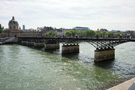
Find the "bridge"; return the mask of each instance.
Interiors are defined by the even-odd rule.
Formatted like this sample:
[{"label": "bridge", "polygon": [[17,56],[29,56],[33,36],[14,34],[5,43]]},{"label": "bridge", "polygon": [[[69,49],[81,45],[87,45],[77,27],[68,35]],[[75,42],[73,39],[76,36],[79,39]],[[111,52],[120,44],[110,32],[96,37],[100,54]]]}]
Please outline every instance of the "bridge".
[{"label": "bridge", "polygon": [[87,42],[96,48],[94,57],[94,61],[99,61],[110,60],[114,60],[115,58],[115,51],[114,47],[118,45],[126,42],[135,41],[134,39],[127,39],[123,38],[125,39],[115,38],[105,38],[107,39],[101,38],[93,38],[75,37],[69,38],[71,37],[18,37],[18,43],[24,45],[28,46],[41,47],[39,48],[43,47],[46,50],[59,49],[59,43],[60,43],[64,44],[62,46],[62,54],[69,53],[79,53],[79,43],[82,42]]}]

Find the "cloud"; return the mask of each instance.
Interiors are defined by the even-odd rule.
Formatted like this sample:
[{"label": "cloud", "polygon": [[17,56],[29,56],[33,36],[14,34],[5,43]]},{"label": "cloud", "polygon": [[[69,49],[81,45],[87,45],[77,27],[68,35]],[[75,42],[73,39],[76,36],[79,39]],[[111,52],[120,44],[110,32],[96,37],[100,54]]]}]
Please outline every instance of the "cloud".
[{"label": "cloud", "polygon": [[[114,27],[116,26],[116,29],[121,29],[123,28],[122,25],[125,25],[123,24],[124,22],[127,27],[128,25],[128,28],[135,29],[135,27],[130,26],[129,24],[131,23],[135,23],[135,5],[134,7],[135,1],[133,0],[0,0],[1,1],[0,8],[1,6],[0,12],[2,13],[0,16],[0,20],[1,24],[7,27],[7,22],[12,18],[10,17],[15,16],[18,21],[20,24],[20,25],[24,24],[30,28],[35,28],[39,26],[43,26],[47,25],[57,27],[62,27],[71,28],[78,25],[82,26],[86,26],[96,28],[108,27],[110,29],[112,28],[111,24],[114,23],[113,26]],[[120,24],[121,23],[121,28],[117,26],[116,24]],[[90,24],[92,25],[94,26],[90,26]]]}]

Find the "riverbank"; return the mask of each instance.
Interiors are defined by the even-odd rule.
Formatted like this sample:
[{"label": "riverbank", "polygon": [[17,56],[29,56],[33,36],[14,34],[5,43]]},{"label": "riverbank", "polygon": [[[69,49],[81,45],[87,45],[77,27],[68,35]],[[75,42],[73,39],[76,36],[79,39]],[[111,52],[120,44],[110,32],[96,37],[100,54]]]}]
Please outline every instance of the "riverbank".
[{"label": "riverbank", "polygon": [[[120,84],[130,80],[134,78],[134,76],[128,76],[130,77],[126,77],[120,78],[114,81],[112,81],[102,87],[96,88],[93,90],[109,90],[114,87]],[[118,90],[122,90],[124,89],[120,89]],[[115,90],[114,88],[113,90]],[[116,90],[117,90],[117,89],[116,88]]]},{"label": "riverbank", "polygon": [[120,84],[106,90],[128,90],[135,80],[135,78],[133,78],[131,79],[126,81],[122,83],[120,83]]}]

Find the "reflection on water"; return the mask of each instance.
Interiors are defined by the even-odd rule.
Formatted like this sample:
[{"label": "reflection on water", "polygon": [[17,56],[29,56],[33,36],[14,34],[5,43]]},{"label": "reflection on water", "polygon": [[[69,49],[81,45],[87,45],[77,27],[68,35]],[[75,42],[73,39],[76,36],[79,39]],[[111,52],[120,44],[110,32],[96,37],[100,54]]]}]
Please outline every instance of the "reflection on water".
[{"label": "reflection on water", "polygon": [[63,57],[70,58],[68,59],[79,61],[79,54],[77,53],[73,53],[71,54],[64,54],[60,55]]},{"label": "reflection on water", "polygon": [[98,62],[94,62],[94,65],[105,69],[112,69],[110,68],[114,67],[114,61],[112,60],[110,61],[106,61]]},{"label": "reflection on water", "polygon": [[1,45],[0,48],[0,90],[61,90],[79,90],[77,89],[84,90],[100,90],[99,88],[105,89],[107,87],[112,86],[109,84],[116,83],[122,79],[135,76],[135,58],[134,60],[135,52],[135,43],[126,43],[115,47],[116,55],[115,60],[111,61],[97,62],[95,63],[93,59],[94,55],[94,48],[90,44],[86,43],[80,43],[80,53],[76,54],[61,54],[61,47],[60,50],[52,51],[47,51],[45,52],[40,50],[27,47],[18,45]]}]

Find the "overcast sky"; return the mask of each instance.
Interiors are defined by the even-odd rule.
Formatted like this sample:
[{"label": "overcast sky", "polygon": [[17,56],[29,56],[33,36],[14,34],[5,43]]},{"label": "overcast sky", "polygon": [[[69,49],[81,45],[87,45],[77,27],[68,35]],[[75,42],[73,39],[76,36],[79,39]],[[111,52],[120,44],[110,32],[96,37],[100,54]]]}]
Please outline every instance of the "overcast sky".
[{"label": "overcast sky", "polygon": [[8,28],[8,23],[10,19],[11,21],[12,16],[15,16],[15,18],[18,22],[21,29],[23,24],[24,26],[25,24],[26,28],[35,28],[45,26],[50,26],[58,28],[62,27],[65,28],[72,28],[76,26],[81,26],[88,27],[91,29],[95,30],[98,28],[105,28],[109,30],[115,29],[116,30],[135,30],[135,0],[0,0],[0,23],[6,28]]}]

